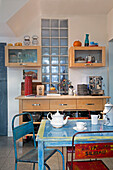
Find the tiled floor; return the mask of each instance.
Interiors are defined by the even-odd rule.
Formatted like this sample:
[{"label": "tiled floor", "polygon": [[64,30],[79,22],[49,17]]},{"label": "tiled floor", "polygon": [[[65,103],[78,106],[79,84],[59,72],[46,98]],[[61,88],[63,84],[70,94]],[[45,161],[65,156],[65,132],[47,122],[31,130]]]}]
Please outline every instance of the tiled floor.
[{"label": "tiled floor", "polygon": [[[14,160],[14,156],[13,139],[11,137],[1,136],[0,137],[0,170],[14,170],[14,164],[15,166]],[[59,153],[54,153],[56,154],[52,156],[47,162],[47,163],[51,168],[51,170],[62,170],[61,165],[61,156],[60,158]],[[25,153],[31,149],[32,149],[33,145],[33,144],[30,140],[30,142],[24,144],[24,147],[19,147],[19,148],[18,152],[19,156],[23,155],[23,153]],[[25,163],[18,163],[18,170],[32,170],[32,166],[33,167],[31,163],[27,164]],[[37,165],[35,169],[38,169]]]},{"label": "tiled floor", "polygon": [[[11,137],[9,138],[4,136],[0,136],[0,170],[14,170],[14,155],[13,142]],[[56,154],[51,157],[48,161],[48,165],[50,165],[51,169],[52,170],[62,170],[61,165],[61,158],[57,152]],[[23,148],[19,147],[19,155],[20,155],[31,149],[33,146],[31,142],[27,143],[25,143]],[[20,163],[18,163],[18,170],[32,170],[32,164]],[[113,170],[113,158],[108,158],[110,159],[103,159],[105,163],[109,168],[111,170]],[[36,168],[37,169],[38,169],[37,165]],[[65,152],[64,153],[65,155]]]}]

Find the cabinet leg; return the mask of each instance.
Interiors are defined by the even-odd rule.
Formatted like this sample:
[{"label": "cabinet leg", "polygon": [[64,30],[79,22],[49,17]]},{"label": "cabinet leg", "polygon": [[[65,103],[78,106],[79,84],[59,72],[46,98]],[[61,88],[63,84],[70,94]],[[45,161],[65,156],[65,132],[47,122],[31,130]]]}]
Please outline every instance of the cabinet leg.
[{"label": "cabinet leg", "polygon": [[19,142],[18,146],[19,144],[19,147],[23,147],[23,142]]},{"label": "cabinet leg", "polygon": [[23,147],[23,138],[21,138],[20,140],[19,138],[19,144],[18,142],[19,147]]}]

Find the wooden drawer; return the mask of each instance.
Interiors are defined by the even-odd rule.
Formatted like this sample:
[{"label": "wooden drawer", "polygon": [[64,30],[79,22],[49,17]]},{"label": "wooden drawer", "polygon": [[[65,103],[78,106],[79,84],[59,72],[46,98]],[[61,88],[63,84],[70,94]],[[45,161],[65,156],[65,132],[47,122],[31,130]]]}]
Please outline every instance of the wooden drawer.
[{"label": "wooden drawer", "polygon": [[103,99],[81,99],[79,100],[78,98],[77,103],[77,109],[87,109],[91,111],[94,111],[103,110]]},{"label": "wooden drawer", "polygon": [[55,110],[55,112],[58,108],[58,110],[71,109],[76,109],[76,100],[50,100],[50,110]]},{"label": "wooden drawer", "polygon": [[37,111],[40,110],[38,111],[45,110],[49,110],[49,100],[23,100],[23,110],[26,111]]}]

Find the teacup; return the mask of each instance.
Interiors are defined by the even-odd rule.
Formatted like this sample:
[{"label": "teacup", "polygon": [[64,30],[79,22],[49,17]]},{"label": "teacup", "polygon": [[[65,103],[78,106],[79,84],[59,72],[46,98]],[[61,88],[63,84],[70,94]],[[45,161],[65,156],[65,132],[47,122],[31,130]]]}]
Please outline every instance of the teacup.
[{"label": "teacup", "polygon": [[86,124],[85,122],[76,122],[77,129],[79,130],[83,130],[85,128]]},{"label": "teacup", "polygon": [[98,125],[98,120],[100,117],[100,115],[91,115],[91,123],[96,125],[97,123]]}]

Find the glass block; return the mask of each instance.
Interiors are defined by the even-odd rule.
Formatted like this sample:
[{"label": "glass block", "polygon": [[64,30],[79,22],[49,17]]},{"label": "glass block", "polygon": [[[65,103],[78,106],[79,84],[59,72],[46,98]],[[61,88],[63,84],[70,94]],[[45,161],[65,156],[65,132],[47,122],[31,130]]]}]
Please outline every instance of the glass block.
[{"label": "glass block", "polygon": [[64,74],[60,75],[60,81],[64,80],[65,79],[69,80],[68,79],[68,75],[62,75]]},{"label": "glass block", "polygon": [[49,27],[50,25],[50,20],[48,19],[42,19],[41,26],[44,27]]},{"label": "glass block", "polygon": [[42,46],[50,46],[50,39],[48,38],[42,38]]},{"label": "glass block", "polygon": [[42,47],[42,55],[50,55],[50,48],[48,47]]},{"label": "glass block", "polygon": [[52,75],[51,77],[52,83],[57,82],[59,82],[59,75]]},{"label": "glass block", "polygon": [[49,91],[50,89],[50,84],[45,84],[45,91]]},{"label": "glass block", "polygon": [[42,75],[42,82],[50,82],[50,75]]},{"label": "glass block", "polygon": [[52,38],[51,41],[51,46],[59,46],[59,39],[57,38]]},{"label": "glass block", "polygon": [[50,73],[50,66],[42,66],[42,73]]},{"label": "glass block", "polygon": [[66,47],[61,47],[60,50],[60,55],[68,55],[68,48]]},{"label": "glass block", "polygon": [[60,37],[68,37],[68,30],[67,29],[64,29],[60,30]]},{"label": "glass block", "polygon": [[42,59],[42,64],[50,64],[50,57],[47,57],[43,56]]},{"label": "glass block", "polygon": [[68,64],[68,56],[66,57],[62,57],[61,55],[60,60],[60,64]]},{"label": "glass block", "polygon": [[50,30],[48,29],[42,29],[42,37],[50,37]]},{"label": "glass block", "polygon": [[58,29],[52,29],[51,32],[51,37],[59,37],[59,34]]},{"label": "glass block", "polygon": [[51,50],[51,55],[58,55],[59,53],[59,48],[57,47],[52,47]]},{"label": "glass block", "polygon": [[66,38],[61,38],[60,41],[60,46],[68,46],[68,39]]},{"label": "glass block", "polygon": [[51,27],[58,27],[58,20],[54,19],[52,19],[51,22]]},{"label": "glass block", "polygon": [[57,56],[52,56],[51,59],[51,64],[58,64],[59,62],[59,57]]},{"label": "glass block", "polygon": [[68,28],[68,20],[60,20],[60,27],[63,28]]},{"label": "glass block", "polygon": [[59,66],[51,66],[51,73],[58,73],[59,71]]},{"label": "glass block", "polygon": [[52,84],[52,87],[53,85],[58,92],[59,90],[59,84]]},{"label": "glass block", "polygon": [[60,73],[68,73],[68,66],[60,66]]}]

